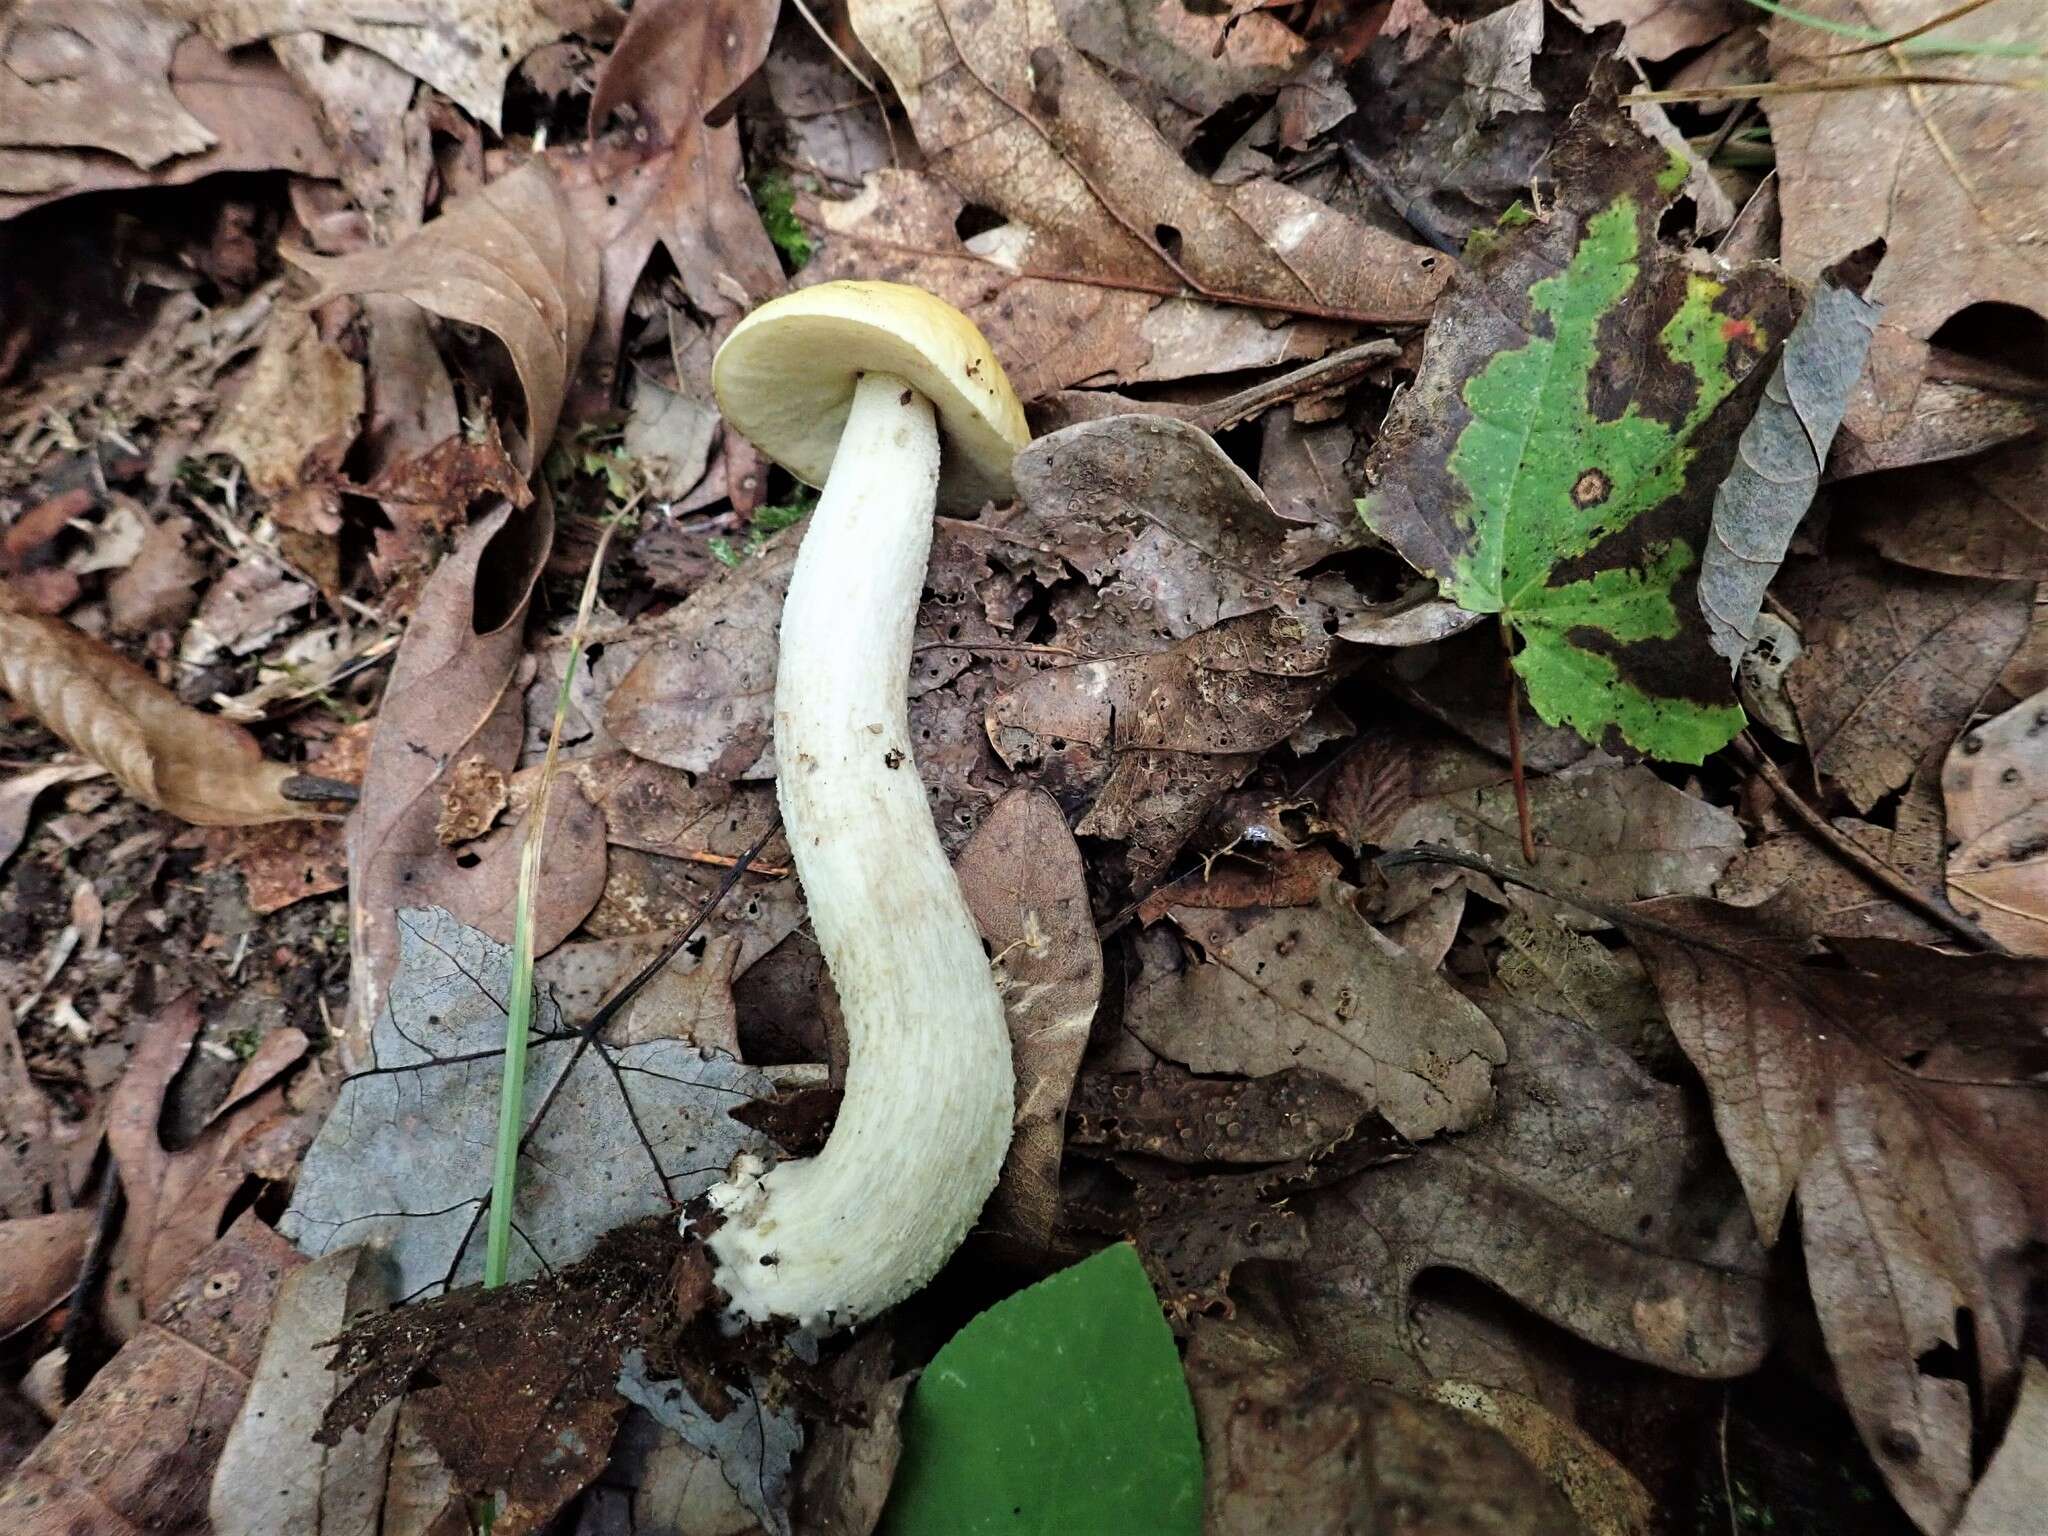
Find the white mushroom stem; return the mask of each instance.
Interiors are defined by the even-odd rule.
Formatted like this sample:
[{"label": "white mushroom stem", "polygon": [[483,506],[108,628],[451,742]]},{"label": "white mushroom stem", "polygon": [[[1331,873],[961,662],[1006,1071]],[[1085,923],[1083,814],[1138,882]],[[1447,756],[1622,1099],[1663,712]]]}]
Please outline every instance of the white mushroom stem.
[{"label": "white mushroom stem", "polygon": [[1014,1089],[1007,1025],[977,929],[937,836],[909,742],[907,692],[914,624],[932,539],[940,445],[930,402],[898,377],[869,373],[859,382],[833,466],[800,548],[782,617],[775,714],[778,800],[815,935],[833,976],[849,1039],[844,1101],[828,1143],[816,1158],[739,1171],[710,1196],[725,1223],[708,1241],[734,1312],[756,1321],[782,1316],[822,1330],[871,1317],[920,1288],[959,1246],[995,1185],[1011,1133]]}]

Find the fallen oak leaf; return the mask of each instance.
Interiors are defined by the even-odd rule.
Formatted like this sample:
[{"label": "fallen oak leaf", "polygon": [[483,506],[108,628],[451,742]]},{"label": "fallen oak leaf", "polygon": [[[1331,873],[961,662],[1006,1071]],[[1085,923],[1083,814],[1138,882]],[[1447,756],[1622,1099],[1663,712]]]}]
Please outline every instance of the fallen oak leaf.
[{"label": "fallen oak leaf", "polygon": [[185,22],[143,6],[117,6],[78,0],[37,0],[10,9],[0,28],[0,143],[12,147],[89,148],[121,155],[145,171],[169,159],[200,153],[216,143],[213,133],[181,104],[168,79],[174,54],[189,28]]},{"label": "fallen oak leaf", "polygon": [[1553,156],[1559,203],[1548,218],[1496,233],[1439,310],[1415,387],[1403,396],[1366,466],[1374,490],[1358,503],[1365,521],[1466,611],[1500,614],[1531,704],[1543,720],[1663,758],[1696,763],[1731,740],[1744,721],[1724,665],[1712,656],[1704,616],[1687,591],[1705,543],[1709,491],[1724,475],[1764,356],[1784,338],[1790,290],[1778,270],[1761,262],[1704,273],[1658,241],[1658,216],[1680,186],[1684,167],[1639,134],[1609,95],[1597,94],[1574,112]]},{"label": "fallen oak leaf", "polygon": [[266,761],[254,739],[238,725],[191,708],[125,657],[61,620],[29,612],[5,584],[0,584],[0,684],[58,737],[111,774],[124,791],[145,804],[199,825],[245,825],[323,815],[308,799],[337,788],[305,777],[290,765]]},{"label": "fallen oak leaf", "polygon": [[487,330],[506,347],[525,395],[525,420],[512,457],[527,472],[552,440],[572,374],[589,338],[598,302],[600,255],[546,163],[535,159],[453,203],[438,217],[398,244],[331,258],[285,247],[281,255],[314,278],[318,289],[305,303],[311,308],[339,295],[399,294],[433,314]]}]

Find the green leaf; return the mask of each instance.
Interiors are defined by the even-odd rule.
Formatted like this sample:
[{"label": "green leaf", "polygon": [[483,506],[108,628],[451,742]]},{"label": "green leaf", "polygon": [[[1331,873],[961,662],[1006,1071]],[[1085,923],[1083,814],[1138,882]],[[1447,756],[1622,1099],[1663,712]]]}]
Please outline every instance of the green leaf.
[{"label": "green leaf", "polygon": [[1713,657],[1693,589],[1714,488],[1727,468],[1767,357],[1789,322],[1791,290],[1776,269],[1761,263],[1717,268],[1659,244],[1658,221],[1671,196],[1666,152],[1640,137],[1612,101],[1592,100],[1575,113],[1555,152],[1560,201],[1542,219],[1497,230],[1438,308],[1416,385],[1398,404],[1367,466],[1375,492],[1358,503],[1366,522],[1466,610],[1498,614],[1518,644],[1514,665],[1538,714],[1598,742],[1692,763],[1724,745],[1743,725],[1724,664]]},{"label": "green leaf", "polygon": [[904,1420],[904,1453],[882,1527],[887,1536],[971,1536],[988,1531],[1014,1536],[1062,1536],[1075,1532],[1144,1532],[1151,1536],[1198,1536],[1202,1528],[1202,1462],[1194,1415],[1176,1345],[1134,1248],[1120,1243],[1005,1300],[974,1319],[940,1350],[912,1392]]}]

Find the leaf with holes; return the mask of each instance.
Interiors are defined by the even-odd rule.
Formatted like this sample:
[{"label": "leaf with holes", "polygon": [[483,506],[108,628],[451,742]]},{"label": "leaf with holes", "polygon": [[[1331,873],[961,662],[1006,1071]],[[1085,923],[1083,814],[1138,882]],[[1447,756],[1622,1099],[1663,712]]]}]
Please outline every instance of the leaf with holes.
[{"label": "leaf with holes", "polygon": [[[399,964],[372,1033],[373,1066],[349,1078],[305,1162],[295,1197],[279,1228],[311,1255],[363,1242],[385,1249],[396,1274],[395,1294],[403,1300],[480,1278],[483,1252],[479,1229],[490,1180],[510,950],[434,908],[399,913]],[[579,1260],[608,1230],[669,1210],[710,1186],[740,1150],[766,1151],[766,1140],[725,1111],[773,1091],[762,1076],[727,1057],[667,1039],[618,1048],[565,1031],[558,1006],[544,993],[538,1001],[529,1058],[525,1123],[531,1130],[521,1161],[510,1274],[514,1280]]]},{"label": "leaf with holes", "polygon": [[1782,275],[1767,264],[1712,265],[1659,244],[1659,218],[1683,181],[1684,167],[1639,135],[1610,100],[1593,99],[1576,111],[1553,156],[1558,202],[1545,219],[1490,233],[1437,313],[1415,387],[1402,399],[1367,466],[1374,490],[1358,504],[1367,523],[1465,610],[1496,614],[1519,647],[1513,664],[1543,719],[1665,759],[1697,762],[1729,741],[1744,721],[1692,593],[1715,487],[1728,468],[1767,356],[1788,327],[1791,294]]}]

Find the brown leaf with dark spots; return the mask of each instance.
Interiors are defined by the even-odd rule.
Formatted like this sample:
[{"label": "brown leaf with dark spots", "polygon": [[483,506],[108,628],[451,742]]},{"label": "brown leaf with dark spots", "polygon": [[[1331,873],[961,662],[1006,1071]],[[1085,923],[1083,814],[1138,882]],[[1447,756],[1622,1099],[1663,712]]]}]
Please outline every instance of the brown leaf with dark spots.
[{"label": "brown leaf with dark spots", "polygon": [[1112,1153],[1134,1153],[1183,1164],[1257,1164],[1295,1161],[1319,1156],[1356,1128],[1370,1110],[1364,1098],[1317,1072],[1293,1067],[1260,1078],[1202,1077],[1164,1061],[1143,1072],[1083,1072],[1077,1082],[1069,1112],[1069,1145]]},{"label": "brown leaf with dark spots", "polygon": [[1859,811],[1867,813],[1885,794],[1905,784],[1928,751],[1953,738],[2024,638],[2031,607],[2031,585],[1911,573],[1870,563],[1830,563],[1825,572],[1808,578],[1820,587],[1810,609],[1803,609],[1805,650],[1786,673],[1786,684],[1817,772],[1838,782]]},{"label": "brown leaf with dark spots", "polygon": [[1883,940],[1843,941],[1817,962],[1762,914],[1684,898],[1643,904],[1629,930],[1651,969],[1673,1028],[1712,1096],[1716,1124],[1766,1240],[1775,1239],[1796,1190],[1808,1276],[1824,1337],[1852,1417],[1897,1500],[1924,1530],[1947,1529],[1971,1485],[1972,1390],[1964,1380],[1929,1374],[1920,1362],[1938,1348],[1975,1349],[1962,1363],[1993,1402],[2011,1389],[2017,1368],[2026,1254],[2048,1238],[2048,1110],[2039,1088],[2048,975],[2040,966],[1985,957],[1960,958]]},{"label": "brown leaf with dark spots", "polygon": [[132,1536],[137,1531],[196,1534],[204,1531],[215,1461],[245,1397],[278,1286],[304,1259],[252,1212],[242,1215],[224,1236],[197,1255],[148,1321],[57,1420],[49,1434],[0,1489],[0,1526],[19,1536]]},{"label": "brown leaf with dark spots", "polygon": [[598,300],[599,252],[585,228],[573,215],[554,176],[543,162],[532,161],[456,202],[405,241],[333,258],[287,249],[282,253],[319,284],[310,307],[339,295],[397,294],[444,318],[480,327],[505,345],[525,394],[525,419],[512,455],[523,471],[530,471],[553,437],[571,377],[589,337]]},{"label": "brown leaf with dark spots", "polygon": [[196,1256],[217,1238],[223,1213],[251,1174],[251,1161],[265,1154],[265,1141],[286,1111],[281,1074],[308,1051],[308,1040],[299,1030],[284,1026],[266,1035],[196,1139],[174,1151],[163,1146],[158,1127],[165,1095],[187,1058],[202,1022],[197,995],[190,992],[168,1004],[150,1024],[112,1096],[107,1129],[108,1146],[121,1178],[127,1209],[112,1261],[107,1307],[112,1326],[124,1337],[159,1306]]},{"label": "brown leaf with dark spots", "polygon": [[1950,752],[1942,780],[1949,836],[1955,842],[1948,858],[1948,888],[1954,905],[2015,954],[2048,958],[2048,691],[1967,732]]},{"label": "brown leaf with dark spots", "polygon": [[1771,1343],[1768,1268],[1750,1216],[1701,1105],[1683,1090],[1652,1079],[1624,1050],[1580,1026],[1497,996],[1487,1006],[1507,1045],[1493,1119],[1466,1135],[1424,1145],[1407,1161],[1369,1170],[1312,1204],[1311,1253],[1301,1274],[1300,1314],[1330,1354],[1372,1379],[1417,1381],[1431,1375],[1431,1341],[1410,1304],[1416,1279],[1432,1267],[1459,1270],[1601,1348],[1690,1377],[1731,1377],[1755,1370]]},{"label": "brown leaf with dark spots", "polygon": [[1164,931],[1146,935],[1142,974],[1130,984],[1124,1026],[1154,1050],[1199,1072],[1264,1076],[1297,1066],[1319,1071],[1368,1101],[1403,1135],[1416,1140],[1478,1124],[1493,1106],[1493,1075],[1506,1056],[1499,1031],[1474,1004],[1357,914],[1353,889],[1332,883],[1316,907],[1230,911],[1174,908],[1170,917],[1197,949],[1190,956]]},{"label": "brown leaf with dark spots", "polygon": [[992,1208],[998,1228],[1035,1250],[1049,1247],[1058,1212],[1058,1178],[1067,1103],[1103,990],[1103,957],[1090,906],[1084,861],[1057,803],[1043,791],[1019,787],[996,802],[954,863],[963,894],[992,955],[993,974],[1010,1028],[1016,1083],[1015,1128]]},{"label": "brown leaf with dark spots", "polygon": [[322,815],[319,806],[285,799],[280,788],[298,769],[266,760],[254,739],[238,725],[189,707],[135,664],[64,621],[26,611],[9,587],[0,582],[0,685],[54,734],[111,773],[124,791],[146,804],[199,825],[245,825]]}]

